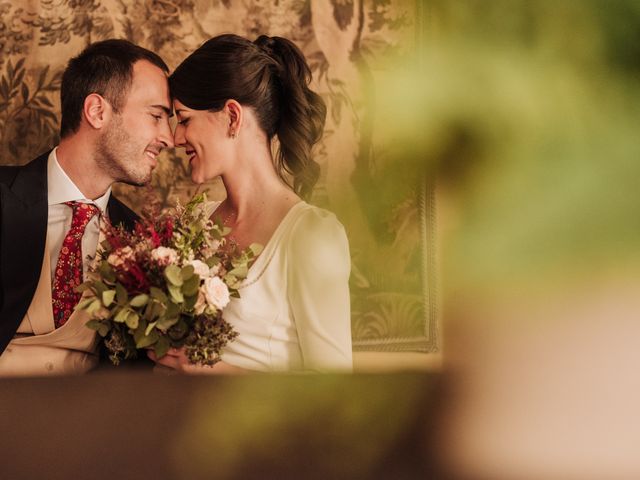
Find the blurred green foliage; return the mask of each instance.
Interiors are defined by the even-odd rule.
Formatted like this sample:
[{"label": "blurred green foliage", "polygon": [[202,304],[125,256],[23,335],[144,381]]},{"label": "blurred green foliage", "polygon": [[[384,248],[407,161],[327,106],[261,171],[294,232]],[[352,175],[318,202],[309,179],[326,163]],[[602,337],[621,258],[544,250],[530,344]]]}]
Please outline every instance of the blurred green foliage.
[{"label": "blurred green foliage", "polygon": [[379,108],[389,120],[386,134],[396,147],[385,168],[391,194],[426,178],[438,178],[455,221],[451,234],[444,239],[444,286],[450,292],[466,288],[494,290],[500,286],[556,284],[569,278],[579,278],[602,270],[627,269],[636,261],[640,234],[640,197],[637,185],[640,178],[640,145],[637,139],[640,116],[640,3],[636,1],[456,1],[426,1],[424,9],[428,20],[420,56],[397,63],[384,91],[389,92]]}]

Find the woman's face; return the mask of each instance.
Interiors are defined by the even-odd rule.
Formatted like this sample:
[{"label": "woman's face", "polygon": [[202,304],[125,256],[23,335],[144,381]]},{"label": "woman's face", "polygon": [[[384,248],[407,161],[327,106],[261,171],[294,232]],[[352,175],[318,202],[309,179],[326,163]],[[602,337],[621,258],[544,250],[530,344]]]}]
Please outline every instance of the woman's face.
[{"label": "woman's face", "polygon": [[174,135],[175,146],[185,148],[188,156],[191,169],[191,176],[194,183],[200,184],[223,174],[231,154],[230,150],[228,118],[223,111],[217,112],[212,112],[205,110],[194,110],[187,107],[177,100],[172,101],[178,121]]}]

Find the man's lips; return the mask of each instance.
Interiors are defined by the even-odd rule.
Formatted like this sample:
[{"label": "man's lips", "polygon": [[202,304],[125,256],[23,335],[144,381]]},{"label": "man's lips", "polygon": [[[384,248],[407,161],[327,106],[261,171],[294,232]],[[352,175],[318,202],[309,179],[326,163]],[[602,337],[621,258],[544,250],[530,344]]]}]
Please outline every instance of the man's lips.
[{"label": "man's lips", "polygon": [[157,156],[158,156],[160,152],[156,150],[152,150],[149,149],[145,150],[145,154],[152,160],[152,162],[154,168],[157,164]]}]

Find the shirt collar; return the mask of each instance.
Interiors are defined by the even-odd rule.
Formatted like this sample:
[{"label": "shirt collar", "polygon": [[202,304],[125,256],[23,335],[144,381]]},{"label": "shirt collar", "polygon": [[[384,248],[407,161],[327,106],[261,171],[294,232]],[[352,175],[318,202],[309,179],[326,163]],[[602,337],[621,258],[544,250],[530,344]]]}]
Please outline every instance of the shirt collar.
[{"label": "shirt collar", "polygon": [[71,201],[77,201],[83,203],[90,203],[96,205],[99,209],[101,214],[105,214],[111,192],[111,187],[100,197],[94,200],[87,199],[62,168],[58,162],[56,153],[57,147],[53,149],[48,158],[48,206],[65,203]]}]

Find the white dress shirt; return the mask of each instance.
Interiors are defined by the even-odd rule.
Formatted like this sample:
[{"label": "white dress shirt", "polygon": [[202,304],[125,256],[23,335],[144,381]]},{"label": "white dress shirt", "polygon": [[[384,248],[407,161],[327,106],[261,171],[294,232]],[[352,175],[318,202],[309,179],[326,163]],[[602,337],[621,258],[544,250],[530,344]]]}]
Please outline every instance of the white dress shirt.
[{"label": "white dress shirt", "polygon": [[110,187],[105,194],[95,200],[87,199],[59,165],[56,154],[57,147],[51,151],[48,160],[48,220],[47,235],[49,240],[50,254],[51,278],[53,284],[54,274],[63,241],[71,226],[73,210],[63,203],[73,201],[93,204],[98,207],[100,213],[92,218],[87,225],[82,241],[83,271],[86,279],[89,263],[96,253],[100,230],[100,217],[107,214],[107,207],[111,191]]}]

